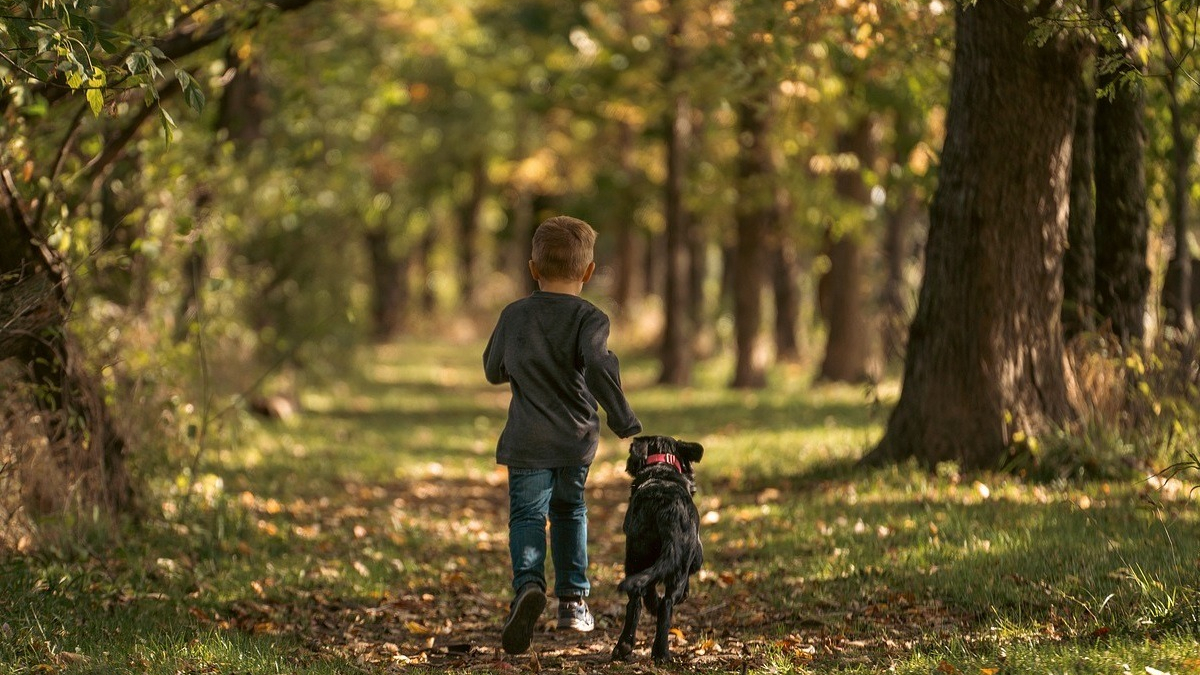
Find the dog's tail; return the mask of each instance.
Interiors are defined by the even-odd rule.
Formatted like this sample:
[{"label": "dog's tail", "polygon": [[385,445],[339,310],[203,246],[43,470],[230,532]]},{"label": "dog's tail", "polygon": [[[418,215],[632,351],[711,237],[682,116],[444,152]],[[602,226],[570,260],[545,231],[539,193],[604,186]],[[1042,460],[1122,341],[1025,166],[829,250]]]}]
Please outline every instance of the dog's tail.
[{"label": "dog's tail", "polygon": [[651,566],[637,573],[628,576],[621,581],[618,587],[621,592],[628,595],[645,596],[648,590],[660,582],[681,581],[668,579],[673,575],[686,577],[688,564],[684,559],[686,552],[677,537],[668,537],[659,556]]}]

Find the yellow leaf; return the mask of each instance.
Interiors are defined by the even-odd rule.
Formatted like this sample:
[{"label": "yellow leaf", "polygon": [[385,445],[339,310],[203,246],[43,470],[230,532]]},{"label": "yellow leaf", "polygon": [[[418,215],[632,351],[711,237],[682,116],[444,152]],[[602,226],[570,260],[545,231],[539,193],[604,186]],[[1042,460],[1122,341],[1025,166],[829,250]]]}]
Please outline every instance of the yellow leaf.
[{"label": "yellow leaf", "polygon": [[995,675],[999,672],[999,668],[980,668],[980,675]]},{"label": "yellow leaf", "polygon": [[408,631],[416,635],[426,635],[432,632],[430,629],[417,622],[409,620],[405,624],[405,626]]}]

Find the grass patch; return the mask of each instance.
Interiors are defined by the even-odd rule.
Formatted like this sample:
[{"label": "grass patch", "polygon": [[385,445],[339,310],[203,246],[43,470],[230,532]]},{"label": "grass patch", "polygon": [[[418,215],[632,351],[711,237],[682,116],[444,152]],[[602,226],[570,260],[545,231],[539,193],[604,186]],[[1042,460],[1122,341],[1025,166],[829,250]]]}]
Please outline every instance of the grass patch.
[{"label": "grass patch", "polygon": [[[479,346],[413,341],[381,348],[363,356],[360,375],[307,394],[305,415],[289,426],[244,420],[231,444],[205,453],[189,498],[161,485],[140,519],[110,531],[61,539],[36,554],[0,562],[0,673],[334,673],[567,671],[646,672],[645,641],[635,664],[607,664],[623,610],[615,591],[623,545],[620,529],[629,482],[622,472],[626,445],[606,433],[589,486],[593,598],[599,628],[585,637],[540,630],[530,654],[508,658],[498,651],[498,630],[509,600],[505,477],[493,464],[494,443],[505,421],[506,389],[483,382]],[[966,673],[1033,672],[1200,672],[1197,517],[1187,489],[1165,491],[1137,481],[1028,483],[1003,475],[961,475],[949,465],[932,476],[909,466],[863,471],[854,462],[879,435],[895,385],[871,392],[858,387],[809,388],[804,372],[782,370],[766,391],[726,390],[731,364],[720,359],[704,364],[692,389],[655,388],[656,364],[636,357],[622,365],[632,403],[650,433],[670,434],[706,444],[697,502],[705,519],[706,566],[678,614],[675,650],[683,672],[837,672]]]}]

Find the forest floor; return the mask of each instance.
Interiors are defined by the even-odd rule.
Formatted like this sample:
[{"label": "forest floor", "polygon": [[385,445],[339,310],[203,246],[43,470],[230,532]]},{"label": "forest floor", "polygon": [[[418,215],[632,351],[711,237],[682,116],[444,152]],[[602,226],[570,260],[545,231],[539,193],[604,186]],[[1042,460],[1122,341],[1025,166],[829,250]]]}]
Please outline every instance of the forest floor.
[{"label": "forest floor", "polygon": [[527,672],[866,673],[1200,673],[1200,531],[1189,485],[1142,480],[1030,482],[999,474],[964,475],[948,464],[932,474],[910,467],[862,470],[854,462],[879,436],[896,383],[881,387],[811,386],[804,367],[781,368],[763,392],[727,390],[730,363],[716,360],[701,367],[695,386],[682,390],[654,387],[655,364],[636,356],[623,361],[626,388],[647,431],[700,441],[707,451],[697,469],[706,563],[676,617],[671,668],[657,668],[648,661],[646,617],[633,663],[608,663],[624,609],[617,590],[624,544],[621,529],[630,478],[622,472],[627,445],[606,432],[588,487],[594,633],[555,632],[552,599],[529,653],[510,657],[499,650],[499,628],[510,600],[505,476],[493,463],[494,442],[504,423],[507,389],[484,383],[476,343],[408,341],[371,351],[358,374],[315,388],[304,396],[304,413],[292,423],[262,423],[243,416],[224,447],[204,449],[195,480],[148,481],[144,518],[117,532],[78,525],[31,554],[0,560],[0,673],[270,673]]}]

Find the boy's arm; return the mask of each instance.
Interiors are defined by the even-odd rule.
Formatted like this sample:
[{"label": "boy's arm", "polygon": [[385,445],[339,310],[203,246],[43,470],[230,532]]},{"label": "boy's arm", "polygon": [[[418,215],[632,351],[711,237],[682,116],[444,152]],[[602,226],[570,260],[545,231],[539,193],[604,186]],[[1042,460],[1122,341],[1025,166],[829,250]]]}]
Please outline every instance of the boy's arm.
[{"label": "boy's arm", "polygon": [[583,321],[580,338],[580,356],[584,366],[584,377],[589,390],[606,412],[608,425],[620,438],[627,438],[642,432],[641,423],[630,407],[621,386],[618,359],[608,348],[609,320],[603,312],[597,311]]},{"label": "boy's arm", "polygon": [[483,353],[483,362],[486,379],[492,384],[501,384],[509,382],[509,376],[503,364],[503,333],[502,329],[503,321],[501,321],[494,330]]}]

